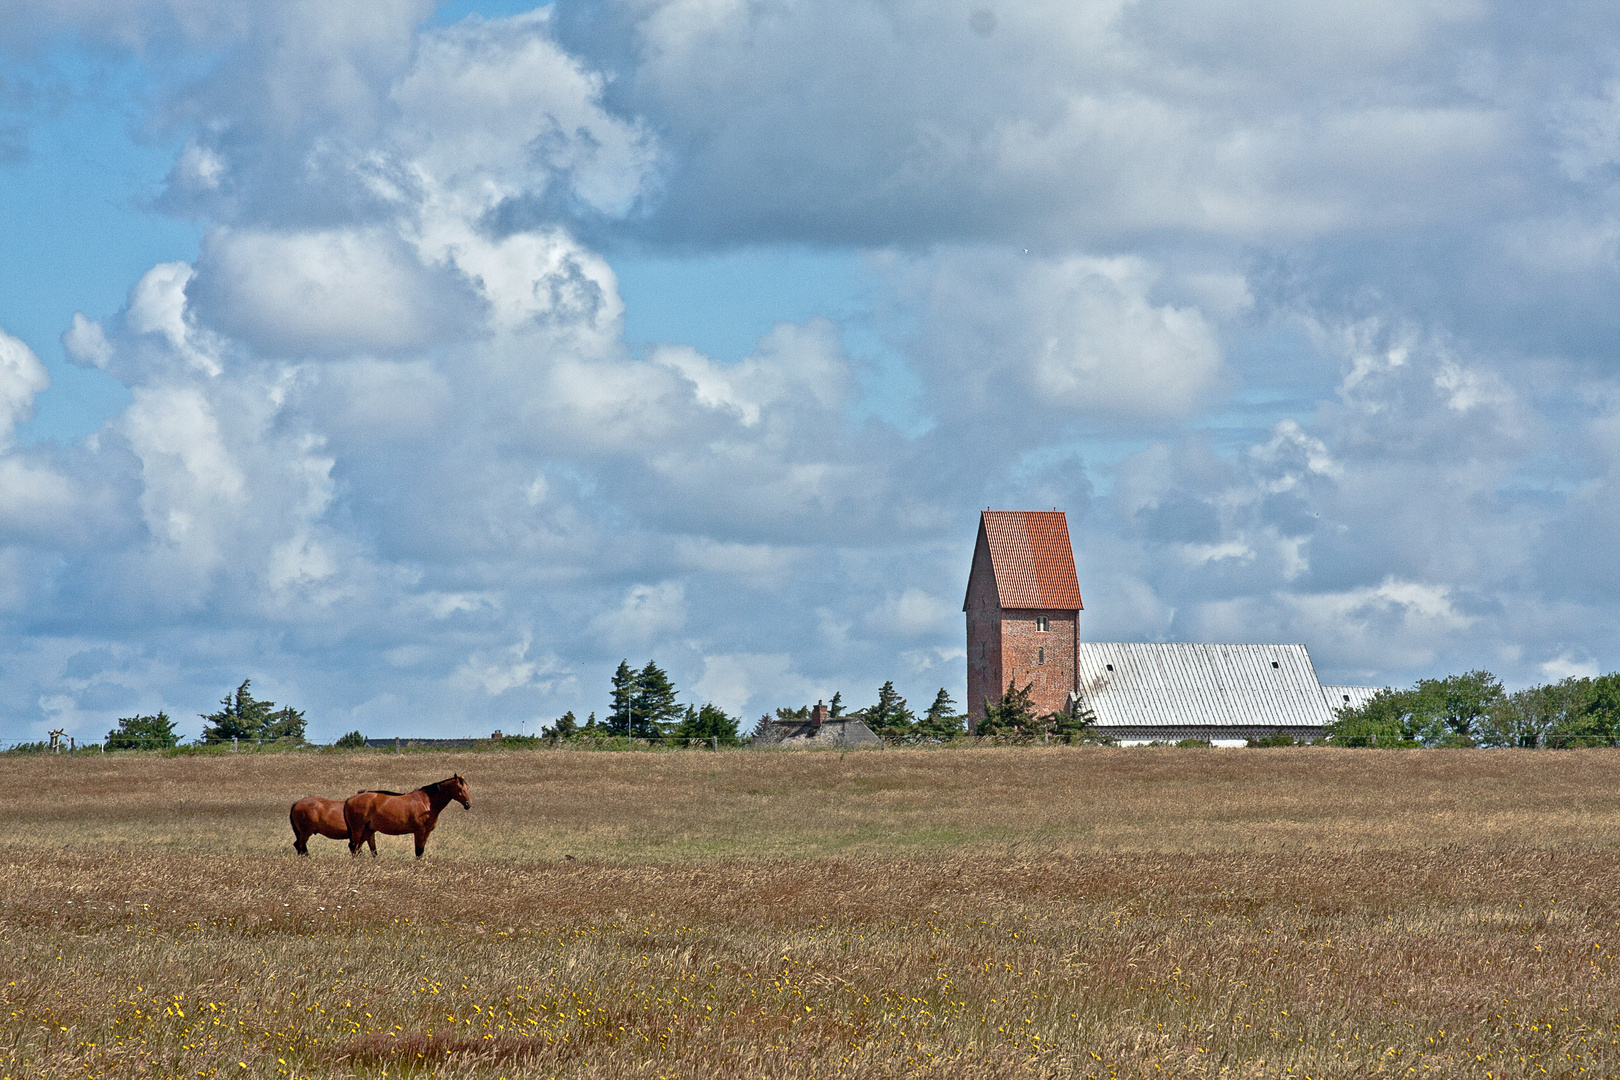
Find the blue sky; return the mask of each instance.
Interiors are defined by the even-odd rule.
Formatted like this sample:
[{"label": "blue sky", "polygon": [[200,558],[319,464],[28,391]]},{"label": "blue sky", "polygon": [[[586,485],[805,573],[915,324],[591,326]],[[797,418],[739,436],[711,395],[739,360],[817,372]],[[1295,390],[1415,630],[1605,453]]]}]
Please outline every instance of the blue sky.
[{"label": "blue sky", "polygon": [[888,678],[915,702],[964,689],[960,602],[978,509],[1060,506],[1069,512],[1092,639],[1305,641],[1325,681],[1383,683],[1484,666],[1516,686],[1616,667],[1615,487],[1620,460],[1620,82],[1617,16],[1599,4],[1536,14],[1494,3],[905,2],[901,0],[561,0],[552,7],[416,1],[259,6],[234,0],[13,1],[0,16],[0,743],[36,738],[53,726],[95,740],[120,716],[166,708],[186,729],[242,678],[309,713],[315,737],[531,730],[566,710],[601,710],[618,659],[659,660],[687,696],[746,715],[840,691],[860,705]]}]

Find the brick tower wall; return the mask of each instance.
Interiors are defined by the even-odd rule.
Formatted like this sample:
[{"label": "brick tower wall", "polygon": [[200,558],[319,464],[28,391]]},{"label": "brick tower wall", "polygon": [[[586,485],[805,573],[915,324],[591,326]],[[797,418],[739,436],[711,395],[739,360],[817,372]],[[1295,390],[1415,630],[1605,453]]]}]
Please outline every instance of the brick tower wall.
[{"label": "brick tower wall", "polygon": [[[1078,633],[1078,612],[1067,610],[1014,609],[1002,612],[999,658],[1001,662],[999,697],[1010,680],[1021,687],[1026,683],[1032,684],[1031,700],[1038,715],[1067,710],[1069,692],[1077,686],[1075,680]],[[1047,617],[1049,629],[1040,632],[1038,620],[1042,616]]]},{"label": "brick tower wall", "polygon": [[997,698],[1006,686],[1001,678],[1001,634],[1002,612],[999,606],[989,552],[981,541],[975,553],[965,604],[967,635],[967,700],[965,704],[971,732],[983,717],[985,697]]}]

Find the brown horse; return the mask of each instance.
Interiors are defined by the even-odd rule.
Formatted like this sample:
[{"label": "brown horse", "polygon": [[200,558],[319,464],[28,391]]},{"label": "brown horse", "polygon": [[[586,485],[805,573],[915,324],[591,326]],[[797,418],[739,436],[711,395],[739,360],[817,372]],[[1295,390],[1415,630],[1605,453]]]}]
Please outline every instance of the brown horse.
[{"label": "brown horse", "polygon": [[370,842],[373,856],[376,857],[375,834],[379,832],[391,835],[413,834],[415,841],[416,858],[423,857],[426,841],[436,824],[440,812],[453,800],[470,810],[470,797],[465,779],[457,775],[405,794],[376,791],[363,791],[349,798],[343,805],[351,856],[358,854],[362,843]]},{"label": "brown horse", "polygon": [[[309,796],[294,803],[289,812],[290,823],[295,835],[294,846],[298,854],[308,856],[307,842],[311,837],[318,834],[332,839],[347,840],[349,836],[344,809],[345,801],[341,799],[330,799],[318,796]],[[375,855],[375,841],[373,837],[370,844]],[[383,794],[399,794],[394,792],[379,792]]]}]

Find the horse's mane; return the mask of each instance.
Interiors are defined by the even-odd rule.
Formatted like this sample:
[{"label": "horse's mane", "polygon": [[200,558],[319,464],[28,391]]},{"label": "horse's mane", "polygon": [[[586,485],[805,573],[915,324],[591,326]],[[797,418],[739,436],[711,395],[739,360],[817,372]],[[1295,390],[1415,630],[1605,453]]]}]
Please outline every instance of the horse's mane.
[{"label": "horse's mane", "polygon": [[459,774],[424,786],[420,790],[427,791],[441,788],[459,778]]},{"label": "horse's mane", "polygon": [[358,793],[373,793],[391,796],[397,796],[405,794],[401,792],[379,789],[363,789]]}]

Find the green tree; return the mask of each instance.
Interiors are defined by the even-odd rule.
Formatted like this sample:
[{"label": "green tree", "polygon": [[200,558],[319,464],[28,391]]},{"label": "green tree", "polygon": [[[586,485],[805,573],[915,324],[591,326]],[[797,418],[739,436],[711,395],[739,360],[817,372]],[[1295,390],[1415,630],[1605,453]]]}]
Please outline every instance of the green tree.
[{"label": "green tree", "polygon": [[632,729],[634,704],[638,687],[637,674],[624,658],[618,666],[611,680],[611,700],[612,710],[607,726],[607,733],[629,735]]},{"label": "green tree", "polygon": [[961,734],[965,729],[965,717],[955,712],[955,701],[943,686],[923,716],[918,719],[916,726],[917,733],[920,738],[944,741]]},{"label": "green tree", "polygon": [[699,740],[706,743],[713,739],[718,739],[720,745],[732,746],[740,743],[738,732],[740,719],[731,717],[718,707],[711,704],[705,704],[700,708],[688,706],[682,719],[674,734],[678,740]]},{"label": "green tree", "polygon": [[829,703],[829,717],[834,718],[839,717],[845,711],[845,707],[842,702],[841,692],[836,690]]},{"label": "green tree", "polygon": [[795,708],[783,706],[775,709],[775,717],[780,720],[801,719],[809,719],[811,706],[806,705]]},{"label": "green tree", "polygon": [[1428,721],[1412,691],[1383,688],[1360,706],[1343,706],[1335,711],[1335,720],[1327,726],[1328,741],[1337,746],[1389,748],[1412,747],[1423,745],[1419,737]]},{"label": "green tree", "polygon": [[986,699],[986,715],[979,723],[977,731],[980,735],[1026,739],[1031,738],[1040,732],[1041,724],[1035,713],[1031,697],[1033,683],[1027,683],[1021,688],[1016,687],[1015,682],[1010,681],[1006,691],[998,700]]},{"label": "green tree", "polygon": [[266,743],[289,738],[301,743],[305,740],[306,725],[304,713],[288,706],[269,714],[261,735],[261,741]]},{"label": "green tree", "polygon": [[256,700],[250,692],[251,680],[245,679],[235,692],[221,699],[221,711],[201,716],[205,722],[199,741],[206,744],[238,740],[263,743],[273,742],[281,738],[292,738],[302,743],[305,733],[304,713],[288,707],[277,710],[274,702]]},{"label": "green tree", "polygon": [[1115,741],[1110,737],[1100,736],[1095,729],[1095,715],[1088,710],[1052,712],[1041,719],[1049,732],[1066,743],[1097,742],[1112,745]]},{"label": "green tree", "polygon": [[667,673],[651,660],[637,675],[632,710],[634,736],[651,740],[660,739],[682,720],[683,710],[676,700],[677,692]]},{"label": "green tree", "polygon": [[607,726],[599,723],[593,711],[588,714],[586,723],[580,729],[579,734],[584,737],[596,737],[607,733]]},{"label": "green tree", "polygon": [[1610,673],[1586,681],[1585,693],[1576,713],[1560,722],[1549,735],[1548,744],[1560,748],[1599,746],[1613,746],[1620,742],[1620,674]]},{"label": "green tree", "polygon": [[1506,695],[1480,726],[1480,741],[1489,746],[1535,747],[1544,741],[1548,745],[1558,745],[1560,733],[1572,731],[1579,727],[1595,697],[1594,679],[1570,677],[1554,684],[1530,686]]},{"label": "green tree", "polygon": [[104,746],[108,750],[136,749],[141,750],[170,748],[178,745],[178,737],[171,720],[164,710],[155,715],[142,715],[117,719],[118,727],[108,733]]},{"label": "green tree", "polygon": [[880,687],[877,703],[865,710],[862,715],[867,726],[877,737],[890,741],[908,741],[914,736],[916,728],[916,717],[908,707],[905,699],[898,694],[891,679]]},{"label": "green tree", "polygon": [[257,701],[250,692],[251,680],[246,678],[236,691],[221,700],[221,711],[203,715],[204,725],[200,738],[203,743],[217,743],[235,740],[258,742],[275,703]]},{"label": "green tree", "polygon": [[549,728],[543,731],[544,734],[566,740],[576,737],[579,733],[579,725],[574,713],[570,710],[560,717]]},{"label": "green tree", "polygon": [[1413,689],[1416,709],[1425,718],[1420,739],[1427,745],[1474,746],[1485,732],[1491,712],[1501,707],[1505,697],[1500,681],[1488,671],[1476,670],[1440,679],[1420,680]]},{"label": "green tree", "polygon": [[338,748],[347,749],[356,749],[365,747],[366,740],[363,734],[357,729],[339,738],[333,745]]}]

